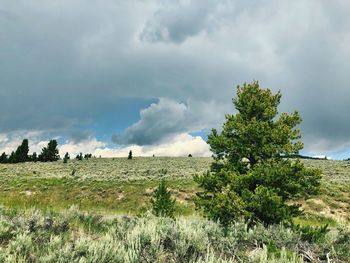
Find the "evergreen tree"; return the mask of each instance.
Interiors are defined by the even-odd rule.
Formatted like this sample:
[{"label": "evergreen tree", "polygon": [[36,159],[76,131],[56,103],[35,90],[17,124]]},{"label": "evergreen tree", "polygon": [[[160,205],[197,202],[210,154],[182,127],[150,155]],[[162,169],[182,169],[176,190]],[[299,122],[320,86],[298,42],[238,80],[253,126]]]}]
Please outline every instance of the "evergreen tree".
[{"label": "evergreen tree", "polygon": [[133,158],[132,154],[132,150],[130,150],[128,155],[128,159],[132,159]]},{"label": "evergreen tree", "polygon": [[299,130],[294,127],[302,122],[298,112],[278,114],[277,107],[280,103],[281,93],[274,94],[268,89],[261,89],[257,81],[237,88],[237,98],[232,101],[238,113],[231,115],[226,115],[226,121],[221,132],[213,129],[207,140],[215,161],[212,165],[211,170],[204,175],[195,177],[195,180],[204,191],[197,193],[195,200],[196,207],[203,210],[207,217],[215,220],[219,220],[223,225],[227,225],[238,218],[243,217],[252,221],[258,221],[268,224],[290,221],[293,217],[300,213],[299,206],[289,201],[310,194],[315,194],[319,190],[320,180],[320,174],[318,170],[305,168],[299,160],[291,160],[283,157],[298,153],[299,150],[303,148],[303,144],[298,140],[301,136]]},{"label": "evergreen tree", "polygon": [[80,161],[83,160],[83,156],[81,152],[80,155],[79,153],[76,157],[76,159]]},{"label": "evergreen tree", "polygon": [[33,162],[37,162],[38,161],[38,157],[36,152],[33,152],[32,156],[31,157],[31,161]]},{"label": "evergreen tree", "polygon": [[67,163],[70,158],[69,154],[67,151],[66,154],[65,154],[63,159],[63,163]]},{"label": "evergreen tree", "polygon": [[84,157],[84,159],[88,160],[88,159],[92,158],[92,154],[85,154]]},{"label": "evergreen tree", "polygon": [[15,152],[15,158],[14,156],[15,162],[24,162],[28,161],[29,145],[28,139],[24,139],[22,142],[22,143],[17,149]]},{"label": "evergreen tree", "polygon": [[57,144],[58,145],[56,140],[50,140],[48,144],[48,146],[43,148],[41,153],[39,157],[39,160],[45,162],[50,162],[59,160],[59,152],[57,148]]},{"label": "evergreen tree", "polygon": [[5,152],[4,151],[0,157],[0,163],[7,163],[8,159],[7,161],[7,156]]},{"label": "evergreen tree", "polygon": [[8,159],[8,163],[16,163],[16,156],[14,151],[12,151]]},{"label": "evergreen tree", "polygon": [[166,182],[163,179],[153,193],[152,200],[151,198],[152,212],[157,216],[161,216],[174,218],[175,204],[175,199],[171,198],[171,194],[170,191],[168,191]]}]

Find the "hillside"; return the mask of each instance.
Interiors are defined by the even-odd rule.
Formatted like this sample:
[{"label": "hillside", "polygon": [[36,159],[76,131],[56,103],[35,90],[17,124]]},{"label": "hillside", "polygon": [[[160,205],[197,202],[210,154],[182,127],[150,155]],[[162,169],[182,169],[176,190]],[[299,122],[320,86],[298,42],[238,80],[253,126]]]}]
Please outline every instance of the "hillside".
[{"label": "hillside", "polygon": [[[185,158],[152,157],[148,158],[136,158],[129,160],[122,158],[109,159],[99,158],[80,161],[72,160],[65,164],[61,161],[48,163],[0,164],[0,203],[9,207],[26,207],[49,208],[57,210],[68,208],[72,205],[77,205],[80,209],[98,211],[109,214],[118,213],[126,213],[137,214],[140,208],[147,206],[150,194],[160,179],[166,179],[169,183],[171,190],[178,201],[177,214],[187,215],[196,213],[190,198],[198,188],[192,180],[192,175],[204,173],[210,167],[211,158]],[[331,222],[346,221],[350,220],[350,162],[346,161],[318,160],[303,160],[307,166],[320,168],[323,172],[321,194],[302,203],[306,213],[305,217],[309,221],[327,221]]]},{"label": "hillside", "polygon": [[[349,262],[350,242],[349,220],[350,210],[350,161],[303,160],[307,166],[320,168],[323,172],[322,185],[320,194],[302,202],[306,214],[294,219],[296,223],[305,228],[300,230],[281,225],[273,225],[267,228],[259,223],[249,230],[247,224],[240,221],[223,230],[218,223],[207,221],[195,211],[191,198],[198,189],[192,179],[193,175],[205,172],[211,164],[211,158],[171,158],[95,159],[90,160],[47,163],[0,164],[0,262],[188,262],[254,262],[258,263],[277,262],[283,263],[320,262]],[[168,181],[172,194],[177,198],[176,219],[154,217],[146,211],[152,191],[163,177]],[[329,224],[329,230],[325,232],[313,228],[325,224]]]}]

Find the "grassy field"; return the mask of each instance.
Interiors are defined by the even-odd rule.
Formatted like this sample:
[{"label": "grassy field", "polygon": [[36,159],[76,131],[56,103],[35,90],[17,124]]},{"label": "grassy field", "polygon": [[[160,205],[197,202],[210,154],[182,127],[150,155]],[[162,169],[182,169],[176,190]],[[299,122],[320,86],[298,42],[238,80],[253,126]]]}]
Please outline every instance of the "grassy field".
[{"label": "grassy field", "polygon": [[[137,214],[141,208],[148,206],[150,195],[161,179],[166,179],[174,196],[177,200],[177,213],[181,215],[189,215],[195,213],[191,198],[198,189],[192,178],[194,174],[201,174],[209,168],[212,158],[167,158],[136,158],[129,160],[124,158],[108,159],[92,159],[80,161],[72,160],[65,164],[61,161],[49,163],[0,164],[0,204],[9,207],[25,208],[34,207],[42,209],[59,210],[68,208],[74,205],[85,211],[91,211],[109,214],[120,213]],[[321,194],[302,202],[303,207],[307,213],[303,217],[295,220],[304,223],[309,222],[313,224],[326,222],[330,223],[350,221],[350,162],[344,161],[318,160],[304,160],[307,166],[320,168],[323,172]]]},{"label": "grassy field", "polygon": [[330,223],[332,221],[344,223],[350,222],[350,161],[316,160],[304,160],[307,166],[321,169],[322,173],[322,178],[321,191],[319,195],[302,202],[303,207],[307,214],[306,216],[314,225],[312,218],[322,218]]},{"label": "grassy field", "polygon": [[73,160],[66,164],[61,161],[48,163],[0,164],[0,203],[8,207],[26,208],[35,207],[42,209],[64,209],[74,205],[85,211],[99,211],[103,213],[138,213],[140,209],[147,206],[150,195],[161,179],[166,179],[173,194],[177,200],[177,212],[183,215],[192,214],[194,210],[191,198],[196,190],[196,185],[192,180],[193,174],[200,174],[208,169],[211,161],[209,158],[136,158],[128,160],[122,158],[110,159],[94,159],[79,161]]},{"label": "grassy field", "polygon": [[[306,214],[294,219],[297,224],[319,226],[326,223],[330,225],[330,232],[316,240],[283,226],[273,226],[266,228],[260,224],[249,230],[244,222],[238,222],[225,231],[217,224],[206,220],[195,211],[191,198],[198,189],[192,179],[193,175],[205,172],[210,166],[211,158],[171,158],[97,159],[89,160],[47,163],[0,164],[0,262],[173,262],[311,262],[350,262],[350,161],[303,160],[307,166],[320,168],[323,172],[321,193],[301,202]],[[161,179],[166,179],[177,202],[177,219],[157,218],[146,213],[140,217],[134,217],[148,207],[151,194]]]}]

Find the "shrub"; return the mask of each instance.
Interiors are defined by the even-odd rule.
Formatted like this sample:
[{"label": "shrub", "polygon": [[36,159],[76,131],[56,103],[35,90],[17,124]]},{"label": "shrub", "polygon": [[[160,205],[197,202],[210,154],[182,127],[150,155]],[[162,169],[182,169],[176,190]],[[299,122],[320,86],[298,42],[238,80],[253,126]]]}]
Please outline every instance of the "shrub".
[{"label": "shrub", "polygon": [[335,241],[333,246],[335,251],[335,254],[340,258],[345,261],[348,260],[350,261],[350,230],[343,227],[339,227],[341,228],[338,228],[338,233],[336,241]]},{"label": "shrub", "polygon": [[323,241],[327,233],[330,231],[327,224],[324,225],[319,227],[315,226],[311,226],[307,225],[306,226],[302,226],[298,224],[299,225],[292,225],[292,227],[295,232],[299,232],[301,235],[301,239],[302,241],[306,241],[312,243],[320,242]]},{"label": "shrub", "polygon": [[163,179],[153,193],[152,200],[151,198],[152,212],[157,216],[161,216],[174,218],[175,204],[175,199],[171,198],[171,194],[170,191],[168,191],[166,182]]},{"label": "shrub", "polygon": [[270,262],[289,263],[303,262],[301,256],[311,255],[316,262],[326,262],[328,256],[330,262],[349,262],[350,256],[349,251],[350,237],[348,229],[335,230],[334,235],[324,241],[316,243],[301,240],[300,233],[280,224],[266,227],[259,223],[249,228],[245,221],[238,221],[224,229],[219,223],[198,218],[181,218],[174,220],[170,218],[156,217],[149,213],[141,218],[128,216],[104,217],[80,211],[75,206],[61,214],[57,214],[53,212],[45,213],[35,210],[10,210],[0,209],[0,262],[138,262],[257,262],[265,263]]}]

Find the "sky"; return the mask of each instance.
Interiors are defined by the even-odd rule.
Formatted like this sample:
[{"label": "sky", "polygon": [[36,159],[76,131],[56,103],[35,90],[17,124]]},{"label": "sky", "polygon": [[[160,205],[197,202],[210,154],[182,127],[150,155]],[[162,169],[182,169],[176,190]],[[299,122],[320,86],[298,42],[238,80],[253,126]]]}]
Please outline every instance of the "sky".
[{"label": "sky", "polygon": [[214,0],[62,0],[58,1],[36,0],[0,0],[0,151],[11,152],[27,137],[30,141],[30,150],[39,152],[52,137],[58,140],[61,154],[67,152],[74,154],[80,152],[106,156],[126,156],[130,149],[138,156],[162,155],[167,156],[211,156],[206,138],[212,128],[221,128],[225,114],[235,113],[232,102],[237,86],[257,79],[261,86],[283,94],[279,112],[299,111],[304,120],[300,126],[305,146],[303,154],[341,159],[350,157],[350,2],[346,0],[297,0],[293,1],[269,0]]}]

